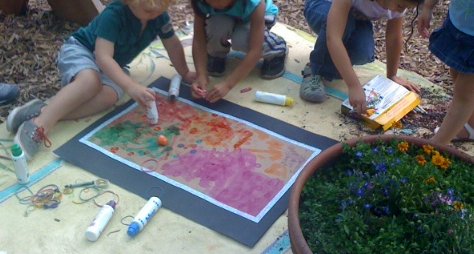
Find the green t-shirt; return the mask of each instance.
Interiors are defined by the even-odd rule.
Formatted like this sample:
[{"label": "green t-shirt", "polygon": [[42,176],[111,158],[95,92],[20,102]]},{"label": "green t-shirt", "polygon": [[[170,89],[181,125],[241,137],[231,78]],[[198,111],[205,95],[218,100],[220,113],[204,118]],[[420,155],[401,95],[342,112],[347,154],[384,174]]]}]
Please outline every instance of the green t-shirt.
[{"label": "green t-shirt", "polygon": [[148,21],[146,28],[140,36],[141,26],[141,22],[132,12],[128,6],[121,1],[114,1],[105,8],[102,13],[95,18],[88,26],[81,28],[71,35],[86,47],[93,52],[95,48],[96,39],[99,37],[114,43],[114,58],[118,64],[122,67],[129,63],[158,36],[162,39],[170,38],[175,34],[169,16],[166,12],[152,20]]}]

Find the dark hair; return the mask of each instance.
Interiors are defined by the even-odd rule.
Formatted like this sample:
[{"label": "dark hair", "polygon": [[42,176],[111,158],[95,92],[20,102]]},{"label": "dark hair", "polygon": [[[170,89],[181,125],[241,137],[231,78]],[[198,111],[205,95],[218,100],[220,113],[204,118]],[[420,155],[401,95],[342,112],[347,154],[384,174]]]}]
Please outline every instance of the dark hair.
[{"label": "dark hair", "polygon": [[419,14],[419,8],[422,3],[423,5],[424,0],[413,0],[410,2],[413,2],[417,4],[415,11],[415,15],[411,21],[411,25],[410,26],[411,28],[410,33],[404,44],[405,48],[405,52],[409,51],[408,50],[408,43],[412,37],[414,32],[414,28],[415,22]]}]

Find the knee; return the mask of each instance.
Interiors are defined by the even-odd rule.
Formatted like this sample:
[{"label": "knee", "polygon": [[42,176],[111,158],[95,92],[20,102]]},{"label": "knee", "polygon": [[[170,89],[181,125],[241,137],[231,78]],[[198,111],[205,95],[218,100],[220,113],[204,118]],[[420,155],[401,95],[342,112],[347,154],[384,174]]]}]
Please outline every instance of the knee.
[{"label": "knee", "polygon": [[206,24],[206,29],[208,40],[209,43],[216,42],[216,41],[220,43],[221,39],[224,38],[228,38],[232,32],[234,24],[234,21],[229,17],[222,15],[217,15],[219,16],[214,16],[209,19]]},{"label": "knee", "polygon": [[102,88],[101,94],[103,94],[102,99],[102,100],[104,104],[108,108],[113,106],[117,103],[118,99],[119,99],[117,94],[114,90],[109,87],[104,85]]},{"label": "knee", "polygon": [[354,47],[348,50],[351,53],[349,53],[351,61],[353,65],[362,65],[368,63],[373,62],[375,58],[374,49],[369,46],[370,45],[364,44],[366,45],[361,45],[358,47]]},{"label": "knee", "polygon": [[92,96],[98,93],[100,90],[102,86],[100,75],[97,71],[89,69],[80,72],[75,78],[72,82],[74,83],[74,82],[78,83],[84,88],[83,93],[88,93]]}]

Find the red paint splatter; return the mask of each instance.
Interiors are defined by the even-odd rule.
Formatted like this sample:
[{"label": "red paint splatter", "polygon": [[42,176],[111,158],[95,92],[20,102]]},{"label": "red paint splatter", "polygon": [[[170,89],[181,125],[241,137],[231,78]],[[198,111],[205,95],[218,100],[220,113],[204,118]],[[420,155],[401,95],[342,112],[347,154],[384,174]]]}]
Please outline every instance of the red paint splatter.
[{"label": "red paint splatter", "polygon": [[253,136],[253,133],[250,131],[247,130],[243,131],[243,133],[244,137],[241,139],[235,144],[234,145],[234,149],[238,149],[245,143]]},{"label": "red paint splatter", "polygon": [[241,88],[240,93],[245,93],[250,91],[253,89],[251,87],[247,87],[242,89]]},{"label": "red paint splatter", "polygon": [[244,93],[252,91],[252,88],[251,87],[247,87],[242,89],[241,88],[240,93]]},{"label": "red paint splatter", "polygon": [[198,133],[198,129],[196,128],[191,128],[189,132],[190,134],[194,134]]}]

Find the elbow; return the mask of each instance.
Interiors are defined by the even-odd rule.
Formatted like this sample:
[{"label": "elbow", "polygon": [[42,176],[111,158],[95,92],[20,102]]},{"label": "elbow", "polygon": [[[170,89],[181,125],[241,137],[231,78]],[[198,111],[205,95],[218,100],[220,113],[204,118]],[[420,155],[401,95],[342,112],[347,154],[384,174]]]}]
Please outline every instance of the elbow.
[{"label": "elbow", "polygon": [[96,63],[99,67],[100,68],[102,69],[102,66],[104,66],[104,61],[105,63],[104,57],[100,54],[95,53],[94,56],[95,54],[95,59]]},{"label": "elbow", "polygon": [[328,33],[326,40],[326,45],[329,50],[331,50],[332,47],[337,44],[338,41],[341,42],[341,38],[339,38],[335,36],[329,35]]}]

